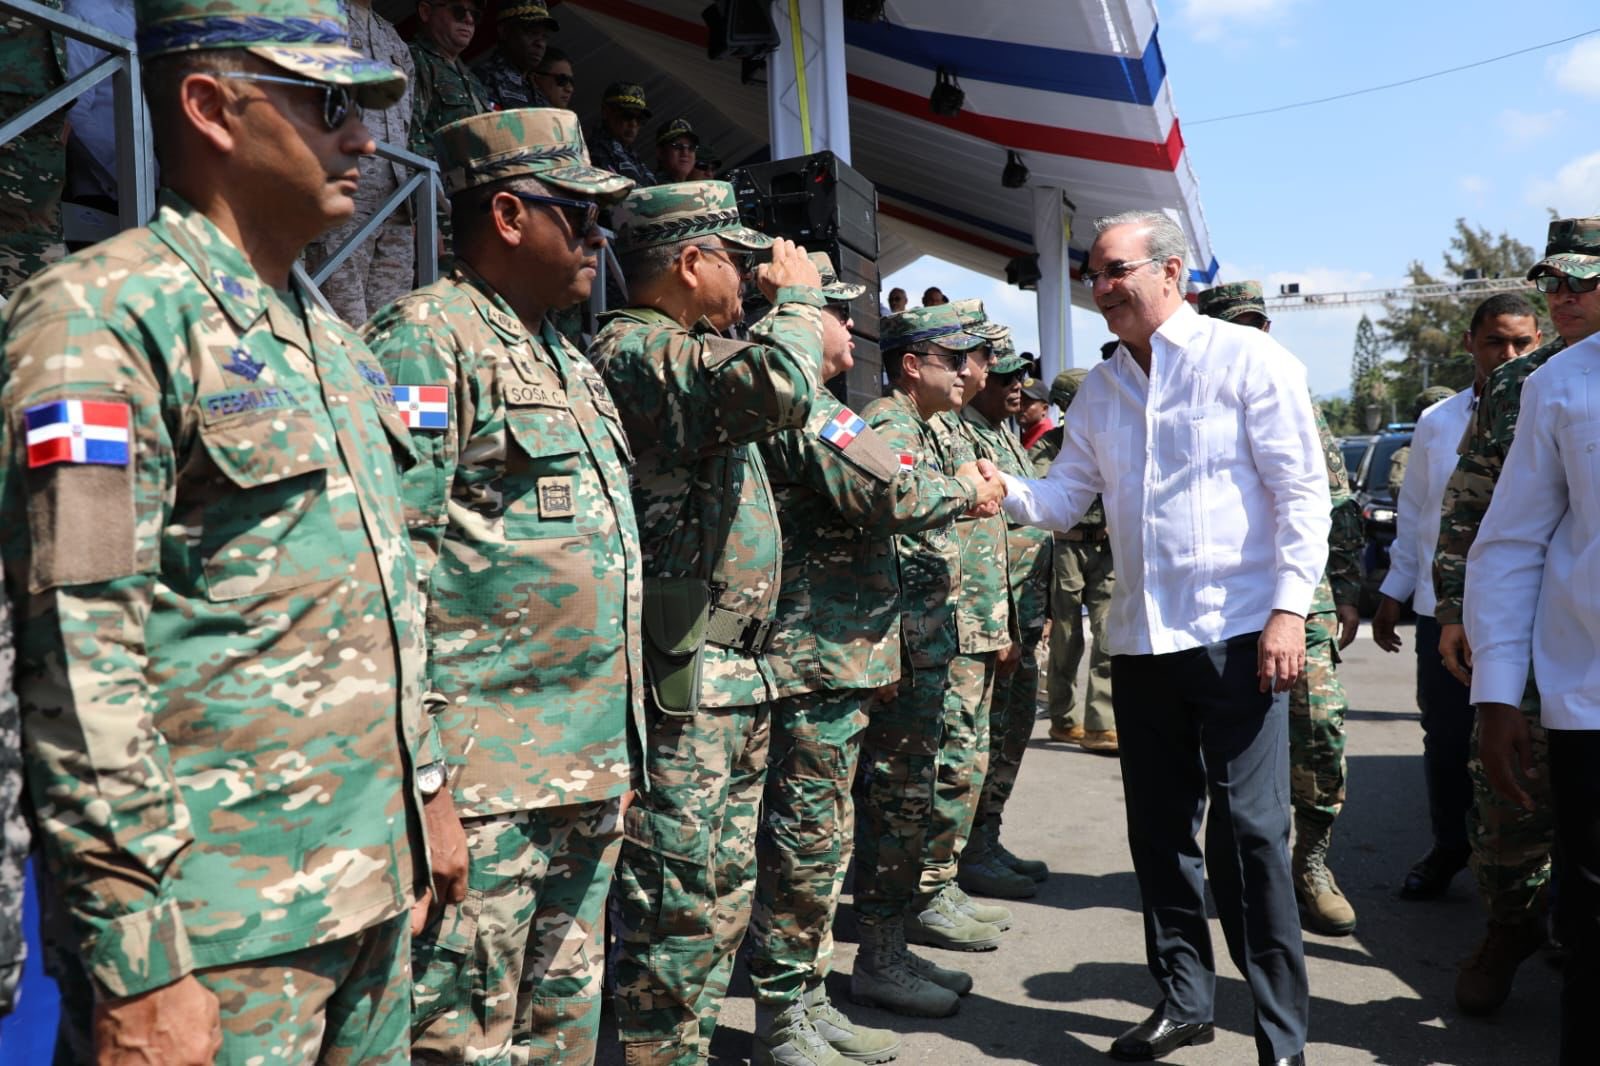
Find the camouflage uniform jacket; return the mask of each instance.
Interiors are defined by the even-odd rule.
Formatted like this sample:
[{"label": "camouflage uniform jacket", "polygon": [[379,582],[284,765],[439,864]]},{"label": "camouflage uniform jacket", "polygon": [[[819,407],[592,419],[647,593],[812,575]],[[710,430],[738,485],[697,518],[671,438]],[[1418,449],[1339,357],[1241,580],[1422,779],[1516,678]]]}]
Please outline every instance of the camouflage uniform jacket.
[{"label": "camouflage uniform jacket", "polygon": [[[247,961],[337,939],[405,911],[426,868],[409,768],[423,744],[421,615],[399,499],[397,459],[411,448],[379,366],[354,333],[301,293],[304,316],[293,312],[210,221],[169,192],[155,221],[69,258],[25,287],[0,318],[6,377],[0,392],[0,545],[17,617],[19,675],[30,793],[47,864],[81,940],[81,961],[105,994],[128,995],[168,984],[195,968]],[[112,427],[97,461],[42,462],[34,438],[49,423]]]},{"label": "camouflage uniform jacket", "polygon": [[[1056,426],[1041,436],[1029,450],[1029,458],[1033,465],[1035,477],[1043,477],[1047,475],[1051,465],[1061,450],[1064,436],[1064,426]],[[1106,522],[1102,500],[1098,495],[1084,518],[1073,529],[1099,538],[1104,535]],[[1056,534],[1057,539],[1064,539],[1065,534]]]},{"label": "camouflage uniform jacket", "polygon": [[[610,388],[636,456],[633,490],[647,577],[709,577],[715,606],[760,625],[774,618],[782,568],[780,527],[769,481],[755,443],[779,431],[805,425],[818,393],[822,348],[821,293],[813,288],[784,288],[773,311],[750,328],[748,342],[722,338],[705,319],[688,330],[658,310],[634,307],[607,314],[588,354]],[[701,707],[751,706],[774,698],[775,682],[768,656],[710,643],[702,655]],[[703,560],[703,547],[709,544],[716,557]]]},{"label": "camouflage uniform jacket", "polygon": [[411,125],[411,151],[431,159],[434,154],[432,134],[443,126],[453,121],[491,110],[491,99],[483,86],[462,60],[446,58],[431,41],[424,34],[410,43],[416,77],[413,92],[413,115]]},{"label": "camouflage uniform jacket", "polygon": [[976,502],[972,486],[926,467],[911,468],[885,440],[825,392],[821,392],[805,429],[784,431],[759,445],[776,496],[783,535],[783,566],[776,632],[770,656],[781,696],[838,689],[876,688],[896,681],[900,675],[900,588],[892,536],[947,525]]},{"label": "camouflage uniform jacket", "polygon": [[[963,650],[956,603],[962,584],[963,555],[953,519],[949,523],[894,537],[902,593],[901,630],[906,660],[915,668],[942,667]],[[888,395],[872,402],[861,412],[865,421],[896,450],[910,456],[915,470],[929,469],[952,477],[959,466],[950,433],[937,431],[932,421],[923,419],[910,395],[897,388]]]},{"label": "camouflage uniform jacket", "polygon": [[30,843],[30,837],[22,806],[23,774],[20,724],[18,704],[13,688],[14,672],[14,648],[10,606],[6,597],[0,594],[0,1017],[12,1009],[26,951],[22,925],[25,870]]},{"label": "camouflage uniform jacket", "polygon": [[500,110],[527,108],[547,108],[553,106],[526,74],[511,63],[497,45],[471,64],[471,72],[477,77],[484,88],[490,101]]},{"label": "camouflage uniform jacket", "polygon": [[641,559],[628,478],[630,454],[616,408],[592,365],[547,325],[535,337],[499,295],[465,266],[452,276],[408,295],[375,316],[365,333],[391,382],[418,405],[424,388],[442,387],[449,411],[446,425],[412,426],[420,463],[405,475],[405,502],[427,610],[428,691],[446,750],[458,811],[479,816],[606,799],[630,789],[629,728],[643,736],[640,646]]},{"label": "camouflage uniform jacket", "polygon": [[633,150],[608,133],[602,125],[596,125],[585,137],[590,150],[592,165],[634,180],[640,187],[656,185],[659,179]]},{"label": "camouflage uniform jacket", "polygon": [[[1007,522],[1007,543],[1011,597],[1021,635],[1027,640],[1036,640],[1048,622],[1053,556],[1053,534],[1040,528]],[[1019,478],[1033,477],[1032,463],[1017,436],[1004,426],[994,426],[970,403],[960,414],[973,441],[978,457],[989,459],[1004,472]]]},{"label": "camouflage uniform jacket", "polygon": [[[1002,514],[984,518],[963,518],[956,523],[956,533],[962,550],[961,581],[956,603],[962,655],[973,655],[1004,649],[1019,637],[1009,578],[1010,567],[1006,517]],[[936,432],[949,436],[948,448],[957,465],[976,460],[978,453],[974,428],[956,412],[943,412],[932,419]]]},{"label": "camouflage uniform jacket", "polygon": [[1310,611],[1311,615],[1333,611],[1338,606],[1353,606],[1358,603],[1361,581],[1360,562],[1365,536],[1358,503],[1352,494],[1341,450],[1328,425],[1320,405],[1313,402],[1312,407],[1324,452],[1331,500],[1330,550],[1324,574],[1316,589]]},{"label": "camouflage uniform jacket", "polygon": [[1440,625],[1461,624],[1466,578],[1466,559],[1488,507],[1514,436],[1520,411],[1522,387],[1528,376],[1566,347],[1559,338],[1520,358],[1514,359],[1492,371],[1478,404],[1476,419],[1463,441],[1460,459],[1447,484],[1441,510],[1441,532],[1432,565],[1437,600],[1435,616]]}]

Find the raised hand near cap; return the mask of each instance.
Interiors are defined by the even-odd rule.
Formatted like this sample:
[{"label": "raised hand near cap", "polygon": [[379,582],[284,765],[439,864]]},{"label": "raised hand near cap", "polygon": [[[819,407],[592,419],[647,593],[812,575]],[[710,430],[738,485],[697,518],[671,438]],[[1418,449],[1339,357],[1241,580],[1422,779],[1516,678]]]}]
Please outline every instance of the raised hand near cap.
[{"label": "raised hand near cap", "polygon": [[768,301],[775,303],[778,290],[787,286],[805,286],[817,288],[821,285],[820,274],[808,258],[804,248],[789,240],[778,237],[771,246],[771,261],[757,267],[755,273],[756,283]]}]

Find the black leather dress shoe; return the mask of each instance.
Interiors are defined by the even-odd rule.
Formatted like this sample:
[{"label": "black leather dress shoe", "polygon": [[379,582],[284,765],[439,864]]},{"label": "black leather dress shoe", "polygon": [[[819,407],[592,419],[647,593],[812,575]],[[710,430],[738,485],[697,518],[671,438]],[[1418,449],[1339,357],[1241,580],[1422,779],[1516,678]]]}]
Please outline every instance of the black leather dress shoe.
[{"label": "black leather dress shoe", "polygon": [[1471,851],[1440,848],[1435,846],[1408,871],[1399,893],[1402,899],[1417,901],[1437,898],[1445,893],[1455,875],[1466,866]]},{"label": "black leather dress shoe", "polygon": [[1162,1057],[1181,1047],[1210,1043],[1214,1038],[1214,1026],[1212,1022],[1196,1023],[1184,1023],[1167,1020],[1158,1007],[1145,1021],[1120,1035],[1111,1046],[1110,1053],[1113,1058],[1123,1061],[1151,1061]]},{"label": "black leather dress shoe", "polygon": [[1269,1064],[1266,1060],[1262,1060],[1263,1066],[1305,1066],[1305,1060],[1304,1053],[1302,1052],[1291,1056],[1278,1058],[1273,1060]]}]

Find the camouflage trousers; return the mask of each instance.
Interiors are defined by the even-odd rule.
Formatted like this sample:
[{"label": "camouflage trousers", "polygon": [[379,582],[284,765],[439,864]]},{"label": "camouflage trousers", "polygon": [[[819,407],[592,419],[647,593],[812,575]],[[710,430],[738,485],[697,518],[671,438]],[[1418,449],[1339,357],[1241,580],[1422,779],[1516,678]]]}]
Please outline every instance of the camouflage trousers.
[{"label": "camouflage trousers", "polygon": [[[410,916],[409,909],[349,937],[261,959],[194,971],[195,978],[219,999],[223,1043],[215,1066],[380,1066],[410,1062]],[[61,1015],[54,1061],[59,1065],[94,1063],[91,1025],[95,992],[77,960],[59,960],[51,969],[61,988]]]},{"label": "camouflage trousers", "polygon": [[1514,924],[1538,915],[1551,874],[1551,854],[1556,834],[1550,779],[1547,736],[1540,719],[1540,700],[1533,681],[1530,677],[1520,707],[1531,736],[1531,759],[1539,775],[1534,778],[1520,777],[1520,783],[1536,806],[1531,813],[1503,798],[1491,788],[1478,753],[1478,730],[1475,722],[1468,767],[1473,789],[1473,802],[1467,813],[1467,833],[1471,851],[1471,866],[1490,920]]},{"label": "camouflage trousers", "polygon": [[990,741],[988,770],[983,781],[978,816],[983,823],[998,826],[1001,822],[1004,809],[1014,789],[1036,718],[1040,676],[1036,649],[1044,636],[1042,629],[1024,635],[1021,662],[1009,675],[995,678],[989,724]]},{"label": "camouflage trousers", "polygon": [[[24,281],[66,253],[62,238],[60,209],[65,177],[65,148],[61,138],[62,120],[50,117],[13,140],[0,144],[0,299],[8,299]],[[0,108],[0,113],[10,114],[19,108]]]},{"label": "camouflage trousers", "polygon": [[446,905],[413,944],[413,1064],[449,1063],[588,1064],[594,1061],[600,1015],[604,958],[602,917],[621,842],[620,798],[464,820],[470,861],[468,896],[460,905]]},{"label": "camouflage trousers", "polygon": [[1305,669],[1289,693],[1289,734],[1291,797],[1296,816],[1318,827],[1331,826],[1341,811],[1346,795],[1345,720],[1349,702],[1335,668],[1339,658],[1336,645],[1337,615],[1332,612],[1320,612],[1307,616]]},{"label": "camouflage trousers", "polygon": [[610,913],[614,935],[615,1008],[627,1066],[692,1066],[704,1060],[731,975],[734,955],[748,925],[756,877],[755,834],[765,779],[770,732],[770,706],[703,709],[689,719],[662,715],[652,707],[644,747],[647,786],[627,812]]},{"label": "camouflage trousers", "polygon": [[1111,694],[1111,662],[1105,648],[1105,635],[1114,580],[1109,542],[1074,542],[1056,536],[1055,545],[1047,687],[1052,725],[1062,730],[1080,723],[1075,689],[1078,670],[1085,648],[1083,610],[1087,606],[1092,642],[1082,724],[1086,730],[1099,732],[1116,729]]},{"label": "camouflage trousers", "polygon": [[752,948],[749,967],[757,1001],[780,1006],[791,1002],[829,973],[833,949],[832,929],[845,872],[853,848],[854,806],[850,793],[872,690],[844,689],[788,697],[773,704],[771,749],[761,825],[757,838],[758,875],[750,933]]},{"label": "camouflage trousers", "polygon": [[[405,206],[389,216],[369,238],[357,246],[320,288],[335,312],[350,325],[358,329],[378,311],[415,288],[416,231]],[[328,233],[307,247],[305,255],[307,270],[314,270],[333,256],[346,239],[375,214],[377,209],[397,187],[391,173],[387,180],[368,193],[365,174],[356,201],[356,211],[351,221]]]}]

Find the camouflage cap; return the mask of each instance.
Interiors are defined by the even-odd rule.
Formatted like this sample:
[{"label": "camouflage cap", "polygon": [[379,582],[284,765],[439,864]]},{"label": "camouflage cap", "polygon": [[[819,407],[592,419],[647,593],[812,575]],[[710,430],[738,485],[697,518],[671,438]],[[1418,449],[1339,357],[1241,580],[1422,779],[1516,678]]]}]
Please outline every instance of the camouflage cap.
[{"label": "camouflage cap", "polygon": [[1600,216],[1556,219],[1550,223],[1544,257],[1529,270],[1527,276],[1530,280],[1547,271],[1553,271],[1579,278],[1588,278],[1600,275]]},{"label": "camouflage cap", "polygon": [[845,283],[840,280],[829,255],[822,252],[812,252],[808,257],[817,270],[821,280],[821,292],[827,300],[838,302],[847,302],[855,299],[866,292],[866,286],[858,284]]},{"label": "camouflage cap", "polygon": [[339,0],[134,0],[137,46],[141,58],[198,50],[242,50],[307,80],[349,87],[361,107],[383,109],[401,100],[407,80],[400,68],[368,57],[350,46],[347,21]]},{"label": "camouflage cap", "polygon": [[968,351],[987,342],[966,331],[952,303],[905,310],[880,319],[880,349],[885,352],[900,350],[922,343],[932,343],[954,351]]},{"label": "camouflage cap", "polygon": [[1197,309],[1200,314],[1232,322],[1243,314],[1254,313],[1266,316],[1266,308],[1260,283],[1256,281],[1241,281],[1216,286],[1201,292],[1198,297]]},{"label": "camouflage cap", "polygon": [[444,125],[434,135],[436,157],[446,192],[452,194],[510,177],[530,176],[561,189],[604,202],[614,202],[634,187],[634,181],[592,166],[578,120],[574,112],[553,108],[526,108],[477,114]]},{"label": "camouflage cap", "polygon": [[1023,380],[1022,395],[1027,399],[1047,403],[1051,402],[1051,391],[1042,380],[1030,377]]},{"label": "camouflage cap", "polygon": [[1088,371],[1082,368],[1071,368],[1058,374],[1052,383],[1049,392],[1050,402],[1063,410],[1069,406],[1087,375]]},{"label": "camouflage cap", "polygon": [[742,225],[733,186],[722,181],[695,181],[652,186],[636,189],[612,212],[616,234],[613,244],[619,254],[697,237],[715,235],[727,243],[749,249],[763,249],[772,245],[772,238]]},{"label": "camouflage cap", "polygon": [[655,142],[658,146],[680,137],[688,137],[698,147],[700,138],[686,118],[678,117],[662,125],[658,131]]},{"label": "camouflage cap", "polygon": [[[1009,343],[1009,338],[1005,338],[1000,341],[993,342],[993,347],[996,353],[995,361],[990,364],[989,373],[1002,375],[1015,373],[1027,369],[1028,363]],[[1008,351],[1002,353],[1000,349],[1000,344],[1006,344]]]},{"label": "camouflage cap", "polygon": [[648,107],[644,89],[641,85],[630,83],[617,82],[607,85],[602,98],[603,103],[639,112],[647,119],[652,114]]},{"label": "camouflage cap", "polygon": [[1007,327],[990,321],[980,299],[974,297],[950,302],[948,306],[953,307],[967,332],[986,341],[996,340],[1010,331]]},{"label": "camouflage cap", "polygon": [[1418,393],[1414,402],[1414,419],[1420,416],[1423,411],[1437,403],[1450,398],[1457,394],[1455,390],[1442,386],[1432,386]]},{"label": "camouflage cap", "polygon": [[559,23],[551,16],[545,3],[534,0],[513,0],[500,8],[497,21],[501,23],[519,21],[532,22],[545,25],[550,31],[559,32]]}]

